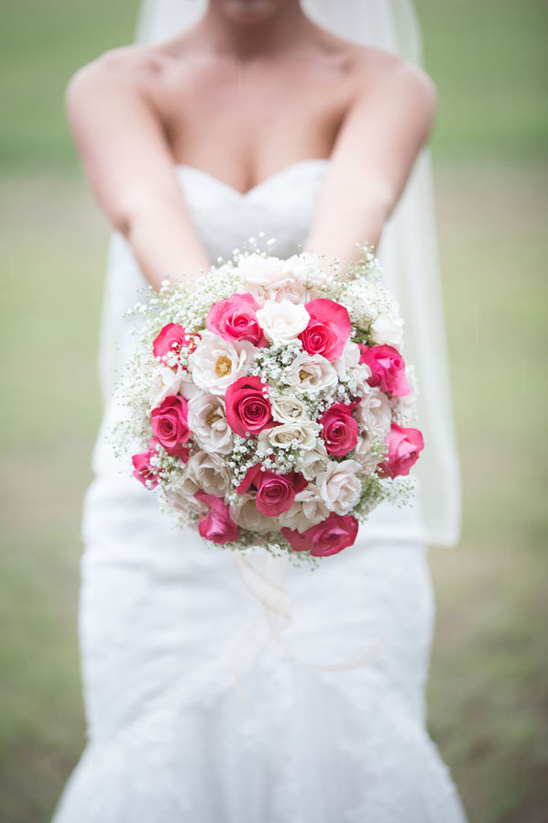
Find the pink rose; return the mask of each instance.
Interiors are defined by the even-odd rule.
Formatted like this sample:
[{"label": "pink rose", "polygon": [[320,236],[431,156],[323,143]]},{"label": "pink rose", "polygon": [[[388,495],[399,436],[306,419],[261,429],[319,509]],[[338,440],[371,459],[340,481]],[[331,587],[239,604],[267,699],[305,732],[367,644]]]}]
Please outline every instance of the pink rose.
[{"label": "pink rose", "polygon": [[352,416],[352,410],[359,401],[348,405],[337,403],[333,404],[322,416],[319,421],[322,426],[322,434],[327,451],[336,456],[344,456],[356,446],[358,435],[358,424]]},{"label": "pink rose", "polygon": [[167,354],[172,353],[179,354],[182,347],[188,347],[192,352],[196,347],[197,334],[188,334],[182,325],[171,323],[164,326],[153,342],[153,353],[156,358],[163,360]]},{"label": "pink rose", "polygon": [[223,545],[236,539],[239,535],[239,530],[237,525],[231,518],[229,512],[229,508],[222,498],[208,494],[202,491],[198,491],[193,496],[204,503],[209,507],[209,512],[199,520],[198,526],[200,535],[204,538],[218,544]]},{"label": "pink rose", "polygon": [[294,501],[296,494],[304,489],[308,484],[303,475],[293,472],[283,475],[278,475],[271,471],[262,471],[261,465],[257,464],[248,470],[244,479],[237,488],[237,492],[241,494],[245,493],[254,487],[257,493],[255,502],[257,510],[262,514],[268,516],[277,516],[289,509]]},{"label": "pink rose", "polygon": [[229,341],[240,340],[246,340],[259,347],[269,346],[263,332],[258,322],[256,312],[260,307],[251,294],[245,293],[243,294],[234,294],[230,298],[222,300],[213,305],[206,318],[206,326],[210,331],[219,335],[224,339]]},{"label": "pink rose", "polygon": [[366,363],[372,371],[372,375],[367,381],[370,386],[379,386],[381,390],[390,394],[395,397],[399,397],[409,394],[411,390],[405,374],[405,363],[403,358],[396,348],[389,345],[378,345],[374,346],[360,345],[361,354],[359,363]]},{"label": "pink rose", "polygon": [[281,533],[286,537],[294,551],[309,551],[312,556],[321,557],[333,555],[354,544],[358,531],[358,520],[350,514],[342,516],[332,512],[325,520],[311,527],[302,533],[288,528],[282,528]]},{"label": "pink rose", "polygon": [[331,362],[337,359],[342,353],[344,346],[351,334],[351,324],[347,310],[343,306],[332,300],[324,298],[318,298],[304,305],[311,319],[306,328],[299,336],[304,349],[310,354],[320,354]]},{"label": "pink rose", "polygon": [[188,400],[178,395],[166,397],[160,406],[151,411],[151,423],[152,429],[157,439],[170,455],[181,457],[186,463],[188,459],[188,450],[181,445],[189,440],[190,430],[188,426]]},{"label": "pink rose", "polygon": [[152,456],[156,455],[155,441],[152,438],[149,442],[149,449],[145,452],[137,454],[132,456],[132,460],[134,468],[133,476],[143,484],[146,488],[153,489],[158,485],[158,481],[156,473],[156,468],[151,465],[150,461]]},{"label": "pink rose", "polygon": [[226,419],[231,429],[237,434],[243,437],[247,437],[251,434],[256,434],[266,428],[271,428],[274,424],[268,392],[268,385],[256,376],[239,378],[227,388],[225,399],[226,413]]},{"label": "pink rose", "polygon": [[379,476],[392,478],[402,475],[408,475],[410,469],[417,460],[420,452],[424,447],[423,437],[421,431],[415,428],[408,428],[392,423],[390,431],[385,441],[388,445],[388,455],[385,461],[379,465],[378,470]]}]

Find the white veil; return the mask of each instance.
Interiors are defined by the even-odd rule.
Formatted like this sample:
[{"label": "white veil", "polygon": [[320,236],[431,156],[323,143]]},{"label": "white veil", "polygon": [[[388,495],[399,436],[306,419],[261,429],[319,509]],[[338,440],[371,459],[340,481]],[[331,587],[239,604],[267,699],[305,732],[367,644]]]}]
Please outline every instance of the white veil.
[{"label": "white veil", "polygon": [[[424,436],[425,448],[414,470],[420,479],[422,503],[429,544],[454,547],[461,536],[461,481],[450,385],[441,282],[439,270],[432,178],[429,151],[422,149],[404,192],[392,216],[386,225],[378,252],[389,285],[397,296],[405,323],[404,353],[407,360],[415,365],[420,391],[418,400],[419,424]],[[419,27],[411,0],[301,0],[303,9],[314,22],[346,40],[398,52],[409,61],[420,64],[422,59]],[[136,42],[149,43],[167,39],[196,23],[206,10],[208,0],[142,0],[136,33]]]}]

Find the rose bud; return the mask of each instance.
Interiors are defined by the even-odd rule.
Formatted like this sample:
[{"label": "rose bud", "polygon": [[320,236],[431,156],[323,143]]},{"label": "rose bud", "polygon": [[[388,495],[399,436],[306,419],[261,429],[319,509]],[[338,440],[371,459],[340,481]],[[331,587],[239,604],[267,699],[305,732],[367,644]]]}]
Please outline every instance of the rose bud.
[{"label": "rose bud", "polygon": [[360,363],[366,363],[372,372],[371,376],[367,381],[370,386],[379,386],[381,390],[395,397],[399,397],[409,394],[411,390],[405,374],[405,363],[403,358],[396,348],[389,345],[380,345],[374,346],[360,345]]},{"label": "rose bud", "polygon": [[382,477],[393,477],[408,475],[411,468],[417,460],[420,452],[424,447],[422,432],[416,428],[402,427],[392,422],[390,431],[386,439],[388,446],[388,455],[385,461],[378,465],[377,472]]},{"label": "rose bud", "polygon": [[287,528],[282,528],[281,532],[286,538],[294,551],[310,551],[311,556],[320,557],[333,555],[354,544],[358,531],[359,524],[356,518],[351,515],[342,516],[332,512],[325,520],[301,533]]}]

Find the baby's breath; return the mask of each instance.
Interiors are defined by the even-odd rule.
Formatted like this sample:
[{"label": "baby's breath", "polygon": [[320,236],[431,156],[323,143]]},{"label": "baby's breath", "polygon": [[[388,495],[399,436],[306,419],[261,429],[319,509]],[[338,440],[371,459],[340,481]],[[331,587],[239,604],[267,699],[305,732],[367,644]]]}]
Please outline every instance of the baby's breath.
[{"label": "baby's breath", "polygon": [[[191,431],[185,446],[185,458],[171,455],[155,440],[150,415],[158,397],[173,384],[188,401],[198,389],[193,376],[197,361],[192,355],[207,328],[206,319],[212,306],[236,294],[251,294],[262,304],[270,295],[268,282],[246,279],[256,266],[284,269],[286,280],[304,291],[304,303],[321,296],[346,306],[351,322],[351,343],[375,345],[375,325],[387,318],[398,324],[398,303],[384,286],[381,268],[371,247],[361,246],[361,258],[343,271],[337,260],[328,268],[318,258],[303,252],[284,262],[272,254],[267,240],[268,251],[260,251],[258,242],[252,237],[241,249],[235,249],[231,260],[220,259],[190,290],[184,279],[174,283],[166,278],[157,293],[151,287],[144,291],[143,300],[125,314],[133,341],[133,357],[119,378],[116,400],[122,412],[113,428],[113,440],[119,456],[140,452],[148,454],[149,444],[154,443],[148,464],[154,477],[144,483],[149,489],[154,486],[162,509],[171,513],[177,526],[196,529],[202,516],[198,501],[185,505],[185,493],[196,487],[195,461],[205,450],[196,433]],[[367,393],[370,368],[354,360],[337,367],[336,381],[325,379],[310,389],[306,383],[295,385],[296,358],[307,355],[299,338],[256,348],[246,364],[245,375],[259,378],[265,385],[265,397],[290,399],[313,440],[303,445],[296,440],[270,438],[258,448],[257,436],[232,435],[228,453],[216,454],[229,478],[223,499],[226,506],[233,506],[240,498],[238,488],[251,468],[260,463],[262,470],[282,475],[298,472],[310,457],[312,441],[319,461],[341,462],[350,458],[361,466],[358,475],[361,487],[358,501],[348,513],[364,523],[373,509],[384,500],[400,506],[410,502],[414,488],[414,477],[384,478],[376,469],[387,457],[387,444],[361,421],[358,426],[359,434],[367,443],[367,451],[354,449],[342,457],[326,453],[320,418],[335,404],[355,404]],[[265,534],[240,526],[238,537],[226,547],[248,551],[259,544],[274,554],[290,554],[294,562],[318,563],[308,552],[295,552],[280,530],[278,518],[272,517],[272,531]],[[388,397],[392,422],[404,426],[416,420],[417,379],[411,365],[405,370],[413,393],[408,397]],[[159,358],[154,355],[153,342],[168,323],[184,327],[186,339]],[[320,358],[331,375],[335,366]],[[283,418],[273,420],[270,425],[280,425]],[[280,299],[275,287],[272,299]]]}]

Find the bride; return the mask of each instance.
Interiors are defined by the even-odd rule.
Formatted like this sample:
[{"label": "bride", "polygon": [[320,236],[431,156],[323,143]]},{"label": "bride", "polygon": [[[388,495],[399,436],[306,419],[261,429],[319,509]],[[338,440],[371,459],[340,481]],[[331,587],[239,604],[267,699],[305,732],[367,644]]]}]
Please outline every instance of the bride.
[{"label": "bride", "polygon": [[[371,45],[375,12],[388,9],[389,0],[203,0],[153,0],[143,10],[139,44],[110,51],[76,73],[67,90],[68,117],[89,183],[112,226],[101,348],[101,377],[106,411],[93,455],[94,479],[85,496],[79,622],[88,742],[55,810],[54,823],[461,823],[466,819],[450,777],[426,731],[424,697],[434,610],[426,554],[428,543],[455,544],[457,537],[458,495],[439,319],[430,249],[413,245],[427,221],[422,154],[435,116],[435,91],[426,73],[390,48]],[[383,502],[361,528],[355,547],[323,562],[316,572],[291,566],[285,583],[294,616],[279,645],[268,635],[268,617],[227,552],[209,550],[194,533],[176,531],[151,494],[133,480],[128,460],[114,455],[108,434],[121,413],[111,389],[131,354],[131,327],[123,312],[140,298],[147,282],[158,288],[163,277],[186,278],[194,289],[219,256],[226,258],[251,237],[276,239],[271,251],[284,258],[303,248],[346,266],[359,254],[356,244],[375,244],[399,296],[422,389],[425,439],[432,454],[411,505],[398,509]],[[260,579],[279,586],[281,569],[257,546],[256,565]],[[334,665],[369,643],[376,649],[363,665]],[[234,678],[234,661],[243,661],[238,678]],[[394,33],[396,19],[384,31]]]}]

